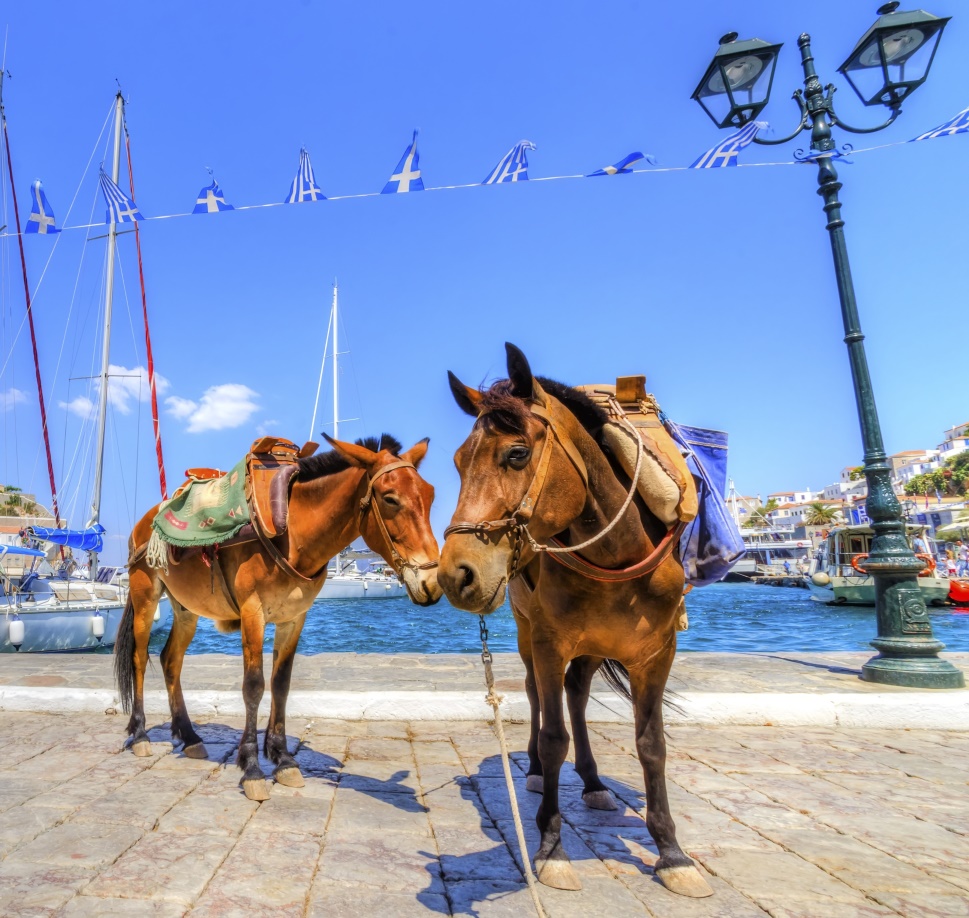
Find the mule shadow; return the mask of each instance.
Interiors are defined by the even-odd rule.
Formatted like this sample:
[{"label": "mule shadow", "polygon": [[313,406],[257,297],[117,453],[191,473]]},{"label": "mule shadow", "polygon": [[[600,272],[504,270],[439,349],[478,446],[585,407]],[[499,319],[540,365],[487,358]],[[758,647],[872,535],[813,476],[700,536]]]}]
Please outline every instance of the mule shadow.
[{"label": "mule shadow", "polygon": [[[513,815],[499,755],[484,758],[471,776],[455,779],[467,804],[467,819],[460,831],[438,826],[432,794],[426,796],[440,851],[439,863],[454,915],[478,916],[481,904],[516,894],[521,901],[528,897]],[[636,873],[652,876],[651,864],[658,858],[657,849],[639,812],[645,808],[645,792],[608,776],[601,777],[617,799],[617,811],[590,810],[582,800],[582,782],[569,761],[562,767],[559,798],[563,820],[562,843],[580,878],[606,875],[594,862],[606,861],[610,873]],[[540,838],[535,819],[542,795],[525,790],[526,754],[512,754],[512,773],[527,845],[527,855],[531,860],[538,849]],[[434,893],[435,866],[427,865],[431,881],[417,898]],[[531,903],[522,901],[522,909],[532,910]],[[419,851],[421,855],[432,859],[431,852]],[[455,819],[453,810],[447,818]]]},{"label": "mule shadow", "polygon": [[[344,762],[330,754],[313,748],[312,739],[300,742],[287,736],[287,744],[307,782],[317,780],[365,794],[394,807],[409,812],[427,812],[427,808],[418,799],[417,790],[404,782],[412,775],[406,770],[398,770],[385,779],[359,774],[347,769]],[[235,768],[235,760],[243,730],[216,722],[195,723],[195,728],[209,752],[208,760],[228,768]],[[151,743],[172,743],[170,721],[152,727],[147,731]],[[270,781],[275,765],[262,754],[264,731],[258,732],[259,764]],[[178,758],[184,758],[183,747],[180,743],[175,745],[172,754]],[[130,737],[124,747],[130,746]]]}]

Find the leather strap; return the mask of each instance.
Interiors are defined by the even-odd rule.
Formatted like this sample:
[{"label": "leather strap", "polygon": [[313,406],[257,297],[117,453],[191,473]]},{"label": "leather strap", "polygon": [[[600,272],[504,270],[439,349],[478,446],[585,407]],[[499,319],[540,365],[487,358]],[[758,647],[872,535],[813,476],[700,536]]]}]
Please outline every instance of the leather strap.
[{"label": "leather strap", "polygon": [[262,546],[277,565],[288,575],[296,579],[306,582],[314,581],[325,573],[327,565],[311,576],[306,575],[297,570],[280,550],[272,539],[265,533],[255,517],[253,517],[254,530]]},{"label": "leather strap", "polygon": [[[576,553],[549,553],[551,557],[564,566],[588,579],[604,582],[625,582],[643,577],[653,572],[671,553],[678,543],[687,522],[679,522],[669,530],[646,558],[626,568],[616,569],[602,568],[587,561]],[[560,547],[567,547],[560,540],[552,538],[551,542]]]}]

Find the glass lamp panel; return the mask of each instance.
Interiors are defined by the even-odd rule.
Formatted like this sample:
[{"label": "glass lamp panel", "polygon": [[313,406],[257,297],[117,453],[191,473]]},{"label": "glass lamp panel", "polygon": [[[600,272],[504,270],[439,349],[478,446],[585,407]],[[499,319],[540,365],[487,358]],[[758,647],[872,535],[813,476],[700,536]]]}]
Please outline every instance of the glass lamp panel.
[{"label": "glass lamp panel", "polygon": [[697,99],[706,111],[710,118],[719,126],[723,126],[731,111],[731,102],[729,97],[725,92],[706,95],[701,94],[697,96]]},{"label": "glass lamp panel", "polygon": [[[850,67],[845,70],[844,74],[863,103],[867,105],[874,104],[879,101],[885,87],[885,73],[879,61],[878,65],[854,68]],[[873,42],[872,44],[877,48],[877,43]]]},{"label": "glass lamp panel", "polygon": [[[934,30],[926,36],[925,30],[909,29],[900,35],[897,33],[886,38],[882,42],[890,83],[918,83],[925,79],[936,47],[941,37],[941,30]],[[908,33],[919,32],[920,40]]]}]

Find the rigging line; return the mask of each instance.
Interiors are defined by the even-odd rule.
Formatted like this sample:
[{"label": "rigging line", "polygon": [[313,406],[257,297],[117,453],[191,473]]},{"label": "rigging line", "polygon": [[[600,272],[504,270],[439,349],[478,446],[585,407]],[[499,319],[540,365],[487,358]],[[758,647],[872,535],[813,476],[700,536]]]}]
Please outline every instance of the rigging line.
[{"label": "rigging line", "polygon": [[121,486],[125,512],[130,515],[132,511],[128,496],[124,472],[124,465],[121,454],[120,441],[117,419],[117,412],[114,405],[109,402],[112,433],[116,448]]},{"label": "rigging line", "polygon": [[318,384],[310,428],[309,439],[313,440],[315,436],[315,428],[323,378],[325,370],[326,351],[329,344],[330,333],[333,315],[332,308],[328,319],[325,340]]}]

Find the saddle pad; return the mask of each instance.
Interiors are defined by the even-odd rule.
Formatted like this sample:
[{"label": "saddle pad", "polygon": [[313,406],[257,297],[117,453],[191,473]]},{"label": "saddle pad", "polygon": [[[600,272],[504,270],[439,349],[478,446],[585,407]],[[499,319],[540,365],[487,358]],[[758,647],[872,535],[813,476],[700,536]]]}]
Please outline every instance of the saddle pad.
[{"label": "saddle pad", "polygon": [[245,495],[245,459],[222,477],[209,480],[190,480],[178,490],[172,499],[161,505],[152,523],[153,529],[164,542],[181,547],[203,546],[224,542],[236,535],[251,518]]},{"label": "saddle pad", "polygon": [[[681,495],[678,485],[644,444],[644,451],[637,484],[637,490],[651,512],[668,527],[678,522],[678,507]],[[627,475],[632,478],[636,467],[638,448],[633,433],[625,426],[611,420],[603,428],[603,439]]]}]

